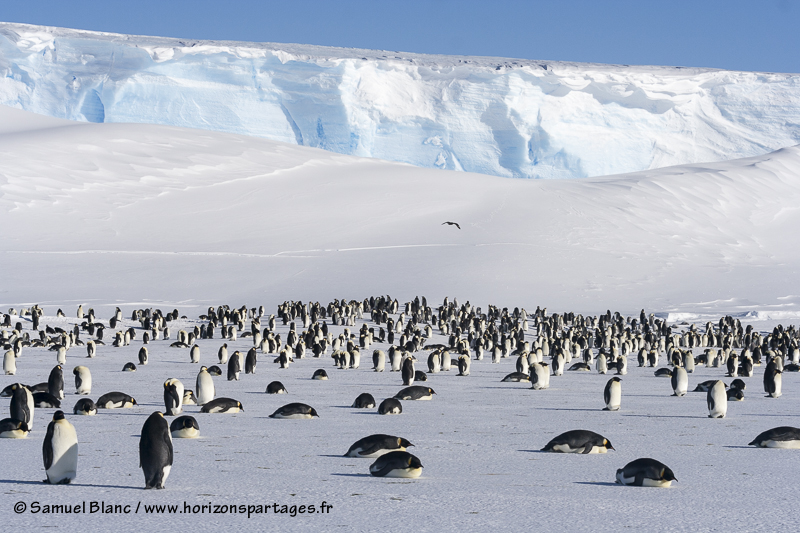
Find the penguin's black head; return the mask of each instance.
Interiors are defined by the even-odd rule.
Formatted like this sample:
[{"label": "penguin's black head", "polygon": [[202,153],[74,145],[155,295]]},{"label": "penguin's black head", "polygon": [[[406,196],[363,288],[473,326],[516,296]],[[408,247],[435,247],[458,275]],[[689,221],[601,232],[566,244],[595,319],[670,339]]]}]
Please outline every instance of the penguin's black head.
[{"label": "penguin's black head", "polygon": [[59,410],[55,412],[53,416],[53,421],[64,420],[65,418],[63,411]]},{"label": "penguin's black head", "polygon": [[29,432],[30,430],[26,422],[22,421],[20,421],[19,424],[18,429],[25,432]]},{"label": "penguin's black head", "polygon": [[135,399],[131,397],[131,403],[134,405],[138,405],[138,404]]},{"label": "penguin's black head", "polygon": [[603,439],[603,445],[608,449],[616,451],[612,444],[611,443],[608,439]]},{"label": "penguin's black head", "polygon": [[242,403],[237,401],[237,404],[240,410],[241,411],[243,412],[244,411]]},{"label": "penguin's black head", "polygon": [[310,413],[312,417],[314,416],[319,417],[319,416],[315,409],[313,408],[311,408],[310,411]]},{"label": "penguin's black head", "polygon": [[408,447],[415,446],[411,443],[406,439],[402,438],[398,438],[398,443],[400,447]]},{"label": "penguin's black head", "polygon": [[414,455],[409,454],[408,461],[408,467],[411,468],[422,468],[423,466],[420,461],[419,458]]},{"label": "penguin's black head", "polygon": [[664,467],[664,469],[661,476],[661,479],[665,481],[677,481],[672,470],[668,467]]},{"label": "penguin's black head", "polygon": [[428,388],[429,393],[432,394],[436,394],[435,392],[432,388]]}]

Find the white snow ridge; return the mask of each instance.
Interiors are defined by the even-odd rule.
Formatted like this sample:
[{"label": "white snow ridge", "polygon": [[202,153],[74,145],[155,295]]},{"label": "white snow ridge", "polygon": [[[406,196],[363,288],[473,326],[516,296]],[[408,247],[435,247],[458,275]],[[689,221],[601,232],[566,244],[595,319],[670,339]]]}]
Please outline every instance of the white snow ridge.
[{"label": "white snow ridge", "polygon": [[252,135],[352,155],[373,157],[416,165],[513,177],[548,178],[593,177],[696,162],[718,161],[764,154],[800,142],[800,78],[796,75],[689,68],[617,66],[479,57],[437,56],[394,52],[269,43],[213,42],[122,35],[0,22],[0,103],[45,115],[91,122],[128,122],[173,125]]}]

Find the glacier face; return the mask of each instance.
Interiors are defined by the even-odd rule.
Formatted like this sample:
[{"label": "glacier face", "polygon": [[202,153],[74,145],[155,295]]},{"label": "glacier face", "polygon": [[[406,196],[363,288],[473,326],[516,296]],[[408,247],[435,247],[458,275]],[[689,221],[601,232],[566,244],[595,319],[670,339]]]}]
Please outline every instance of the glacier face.
[{"label": "glacier face", "polygon": [[174,125],[251,135],[348,154],[398,161],[415,165],[522,178],[577,178],[621,173],[687,163],[724,160],[761,154],[800,142],[800,75],[687,68],[615,66],[475,57],[442,56],[284,44],[201,41],[122,35],[0,22],[0,104],[56,117],[93,122],[129,122]]}]

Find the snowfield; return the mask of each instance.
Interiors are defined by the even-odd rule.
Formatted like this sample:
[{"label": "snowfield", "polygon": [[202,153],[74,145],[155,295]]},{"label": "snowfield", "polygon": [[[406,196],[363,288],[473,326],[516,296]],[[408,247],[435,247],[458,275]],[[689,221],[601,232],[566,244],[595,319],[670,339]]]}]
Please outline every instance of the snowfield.
[{"label": "snowfield", "polygon": [[[673,398],[670,382],[629,359],[620,412],[603,412],[603,388],[610,375],[574,372],[551,378],[550,390],[533,391],[528,383],[502,383],[516,359],[472,361],[471,376],[458,378],[456,370],[427,375],[436,394],[431,402],[404,401],[402,415],[385,416],[349,407],[360,392],[371,392],[378,402],[403,388],[399,373],[371,371],[371,349],[388,349],[386,342],[362,350],[361,367],[338,371],[329,357],[297,359],[288,369],[278,369],[269,354],[259,354],[258,373],[230,382],[215,376],[217,395],[242,401],[244,413],[205,415],[195,406],[184,409],[200,422],[201,439],[174,441],[176,460],[164,491],[145,491],[138,459],[138,434],[148,414],[163,409],[163,381],[174,376],[193,390],[199,365],[190,363],[188,348],[169,348],[177,329],[194,327],[210,305],[265,306],[268,315],[284,300],[328,301],[390,294],[402,303],[424,294],[435,309],[447,295],[488,310],[488,305],[598,315],[607,309],[637,316],[642,307],[681,329],[730,313],[766,336],[778,322],[797,327],[800,297],[794,277],[800,260],[793,236],[798,223],[800,148],[790,147],[766,155],[721,163],[696,164],[581,181],[528,181],[428,169],[232,134],[154,125],[73,123],[0,107],[0,309],[43,306],[42,326],[74,327],[76,305],[94,308],[105,325],[117,305],[125,318],[117,329],[138,327],[130,312],[147,307],[181,311],[170,340],[150,342],[150,362],[133,373],[120,372],[141,348],[141,329],[130,347],[111,347],[109,330],[94,360],[79,346],[68,350],[64,410],[77,429],[80,451],[77,480],[69,486],[42,485],[41,442],[54,409],[36,409],[33,433],[25,440],[2,439],[2,515],[8,527],[57,527],[74,532],[90,526],[128,530],[157,527],[210,530],[230,527],[335,530],[409,529],[415,531],[515,529],[616,531],[622,528],[680,531],[781,531],[794,527],[793,501],[800,466],[794,450],[757,449],[746,444],[769,427],[800,425],[794,407],[800,397],[797,373],[785,372],[781,399],[764,398],[761,366],[747,383],[744,402],[730,402],[726,419],[709,420],[704,392]],[[341,457],[354,441],[376,432],[406,437],[425,468],[419,480],[379,479],[367,475],[371,460]],[[145,515],[145,505],[322,505],[333,505],[329,512],[310,515]],[[132,394],[141,406],[82,417],[70,415],[75,401],[72,368],[89,365],[93,376],[92,399],[112,390]],[[678,480],[669,490],[623,487],[613,483],[616,470],[638,457],[654,457],[672,468]],[[603,434],[618,450],[605,455],[563,455],[537,452],[555,435],[579,427]],[[0,386],[45,382],[57,356],[45,348],[25,347],[17,363],[17,375],[0,377]],[[85,502],[140,506],[138,514],[31,515],[31,503],[62,505]],[[308,403],[321,414],[318,420],[274,420],[267,415],[290,401]],[[199,340],[202,365],[218,364],[219,329],[213,339]],[[690,376],[689,391],[702,381],[723,378],[724,369],[699,366]],[[266,385],[280,379],[289,395],[266,395]],[[241,337],[227,348],[247,352],[253,340]],[[329,381],[310,380],[317,368],[327,369]],[[448,343],[435,327],[431,343]],[[30,333],[29,318],[12,319]],[[19,501],[27,505],[21,515],[11,511]],[[276,327],[285,340],[288,325]]]},{"label": "snowfield", "polygon": [[690,163],[727,160],[758,155],[800,143],[800,77],[796,74],[741,72],[694,68],[589,64],[487,57],[445,56],[290,44],[205,41],[125,35],[0,22],[0,104],[57,117],[92,122],[127,122],[164,124],[251,135],[340,153],[409,163],[420,167],[459,170],[509,177],[552,178],[594,177]]}]

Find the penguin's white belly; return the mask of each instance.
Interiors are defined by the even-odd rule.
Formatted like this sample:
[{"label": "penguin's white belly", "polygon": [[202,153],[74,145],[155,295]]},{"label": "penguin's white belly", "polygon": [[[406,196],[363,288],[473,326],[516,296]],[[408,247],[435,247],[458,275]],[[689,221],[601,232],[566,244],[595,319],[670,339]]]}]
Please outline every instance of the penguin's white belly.
[{"label": "penguin's white belly", "polygon": [[780,441],[772,440],[762,441],[761,446],[764,447],[770,448],[791,449],[800,449],[800,440],[786,440]]},{"label": "penguin's white belly", "polygon": [[307,414],[297,413],[295,414],[284,415],[282,414],[276,414],[275,413],[274,418],[286,419],[310,419],[314,417],[310,414]]},{"label": "penguin's white belly", "polygon": [[402,478],[416,478],[420,477],[422,470],[421,468],[406,468],[404,469],[395,469],[390,471],[383,477]]},{"label": "penguin's white belly", "polygon": [[671,487],[671,481],[663,480],[654,480],[645,478],[642,483],[642,487]]},{"label": "penguin's white belly", "polygon": [[[585,447],[572,448],[567,444],[561,444],[555,445],[552,449],[557,452],[564,453],[576,453],[583,454]],[[596,454],[607,453],[607,448],[603,446],[593,446],[589,454]]]},{"label": "penguin's white belly", "polygon": [[171,432],[172,437],[177,438],[187,438],[191,439],[199,437],[199,432],[196,428],[190,427],[192,428],[185,428]]},{"label": "penguin's white belly", "polygon": [[215,407],[209,410],[208,413],[236,413],[240,412],[240,411],[239,407],[233,406],[235,407],[227,407],[221,406],[219,407]]},{"label": "penguin's white belly", "polygon": [[65,479],[74,479],[76,476],[78,457],[78,445],[76,432],[73,427],[56,423],[54,429],[52,440],[53,456],[53,461],[51,467],[46,471],[48,479],[51,483],[58,483]]}]

